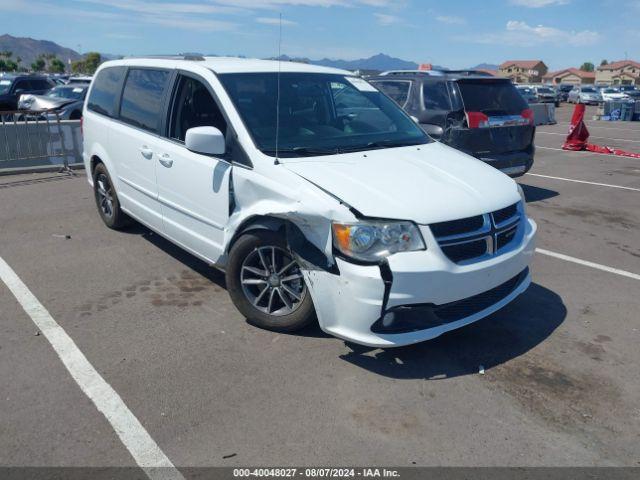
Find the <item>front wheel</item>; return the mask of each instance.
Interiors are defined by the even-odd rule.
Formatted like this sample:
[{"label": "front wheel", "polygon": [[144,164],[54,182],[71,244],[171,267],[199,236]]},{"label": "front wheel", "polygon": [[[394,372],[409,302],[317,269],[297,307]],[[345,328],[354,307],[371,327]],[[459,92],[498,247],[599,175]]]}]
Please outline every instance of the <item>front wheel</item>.
[{"label": "front wheel", "polygon": [[310,324],[315,318],[313,303],[305,283],[298,263],[289,251],[282,237],[275,232],[259,230],[242,235],[233,246],[230,252],[226,276],[227,289],[234,304],[250,323],[269,330],[288,332],[299,330]]}]

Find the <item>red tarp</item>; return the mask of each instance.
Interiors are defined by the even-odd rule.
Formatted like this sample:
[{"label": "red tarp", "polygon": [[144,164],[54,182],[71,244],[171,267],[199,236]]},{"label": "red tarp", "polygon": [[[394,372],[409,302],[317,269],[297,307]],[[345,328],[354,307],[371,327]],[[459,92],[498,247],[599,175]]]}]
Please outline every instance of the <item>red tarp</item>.
[{"label": "red tarp", "polygon": [[585,104],[577,104],[574,110],[572,117],[568,135],[562,148],[565,150],[578,151],[589,151],[597,153],[608,154],[637,158],[640,158],[640,153],[628,152],[612,147],[596,145],[587,143],[589,136],[589,132],[584,122]]}]

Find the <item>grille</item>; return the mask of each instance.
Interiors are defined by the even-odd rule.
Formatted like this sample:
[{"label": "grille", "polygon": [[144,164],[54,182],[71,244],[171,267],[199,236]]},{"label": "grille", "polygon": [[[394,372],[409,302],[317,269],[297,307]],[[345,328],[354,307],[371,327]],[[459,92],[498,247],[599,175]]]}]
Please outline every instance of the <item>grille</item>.
[{"label": "grille", "polygon": [[516,288],[526,277],[528,273],[528,269],[526,269],[515,277],[500,285],[492,289],[477,295],[455,302],[434,307],[434,312],[437,317],[447,322],[455,321],[472,315],[486,309],[502,300],[513,292]]},{"label": "grille", "polygon": [[[527,268],[519,274],[500,285],[492,289],[468,298],[441,305],[427,304],[398,306],[389,310],[377,321],[372,325],[371,330],[376,333],[403,333],[418,331],[443,325],[466,318],[482,311],[494,305],[510,295],[519,287],[526,278],[529,272]],[[393,322],[385,327],[383,320],[389,314],[393,314]]]},{"label": "grille", "polygon": [[504,253],[514,246],[522,227],[523,211],[521,201],[502,209],[482,215],[429,225],[443,252],[451,261],[457,264],[471,263]]}]

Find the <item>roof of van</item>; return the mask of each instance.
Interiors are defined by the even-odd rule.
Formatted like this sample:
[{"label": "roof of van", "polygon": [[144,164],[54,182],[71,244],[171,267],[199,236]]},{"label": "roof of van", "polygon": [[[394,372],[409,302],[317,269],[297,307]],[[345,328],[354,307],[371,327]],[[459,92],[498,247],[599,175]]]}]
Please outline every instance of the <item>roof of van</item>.
[{"label": "roof of van", "polygon": [[128,58],[105,62],[104,66],[114,66],[118,65],[131,66],[152,66],[168,68],[181,68],[187,63],[207,68],[217,73],[240,73],[263,72],[275,72],[279,71],[286,72],[315,73],[329,73],[347,75],[353,74],[345,70],[319,66],[296,62],[271,60],[250,59],[233,57],[218,57],[176,56],[156,56]]}]

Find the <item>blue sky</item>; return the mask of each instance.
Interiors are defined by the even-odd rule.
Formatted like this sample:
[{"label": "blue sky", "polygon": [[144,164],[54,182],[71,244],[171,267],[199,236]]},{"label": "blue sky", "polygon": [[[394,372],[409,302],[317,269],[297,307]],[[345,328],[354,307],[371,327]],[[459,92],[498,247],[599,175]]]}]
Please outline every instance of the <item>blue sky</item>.
[{"label": "blue sky", "polygon": [[640,0],[352,0],[0,0],[0,33],[51,40],[67,47],[126,55],[196,52],[264,57],[277,54],[278,14],[283,14],[283,53],[293,56],[324,57],[350,59],[365,57],[381,52],[416,62],[429,62],[454,68],[469,67],[481,62],[498,63],[508,59],[542,59],[553,69],[579,65],[585,61],[616,60],[626,58],[640,60]]}]

